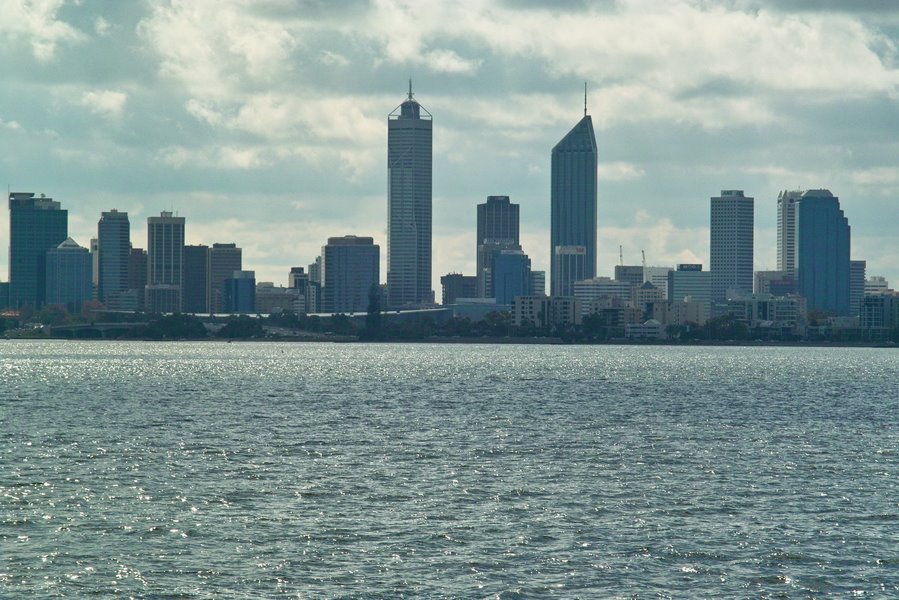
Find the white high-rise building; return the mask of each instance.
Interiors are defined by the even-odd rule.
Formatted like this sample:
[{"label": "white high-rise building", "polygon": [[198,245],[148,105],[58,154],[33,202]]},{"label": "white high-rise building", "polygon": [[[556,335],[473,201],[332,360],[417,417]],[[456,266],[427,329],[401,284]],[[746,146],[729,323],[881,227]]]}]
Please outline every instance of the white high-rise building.
[{"label": "white high-rise building", "polygon": [[777,270],[786,272],[791,275],[795,274],[796,262],[795,204],[802,196],[804,192],[800,190],[784,190],[778,195],[777,206]]},{"label": "white high-rise building", "polygon": [[128,288],[128,264],[131,250],[130,239],[130,225],[127,212],[121,212],[113,208],[110,212],[103,212],[98,223],[98,254],[97,258],[98,290],[98,298],[112,308],[118,308],[119,295]]},{"label": "white high-rise building", "polygon": [[182,300],[183,252],[185,233],[185,218],[173,216],[171,212],[163,211],[159,217],[148,217],[148,245],[147,282],[145,302],[148,310],[155,312],[180,312]]},{"label": "white high-rise building", "polygon": [[416,307],[433,304],[432,275],[432,116],[414,98],[410,81],[408,98],[388,116],[388,216],[387,287],[388,303],[391,308]]},{"label": "white high-rise building", "polygon": [[723,302],[730,298],[752,293],[753,285],[754,219],[754,198],[744,196],[743,190],[723,190],[720,196],[711,198],[710,213],[710,252],[711,290],[713,302]]}]

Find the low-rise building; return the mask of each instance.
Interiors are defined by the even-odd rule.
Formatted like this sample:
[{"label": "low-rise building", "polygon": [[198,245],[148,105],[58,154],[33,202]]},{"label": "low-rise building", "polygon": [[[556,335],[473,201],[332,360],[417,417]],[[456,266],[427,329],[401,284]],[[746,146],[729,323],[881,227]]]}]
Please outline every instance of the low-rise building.
[{"label": "low-rise building", "polygon": [[582,316],[580,302],[577,298],[568,296],[520,296],[513,299],[512,312],[513,324],[520,327],[529,325],[538,327],[576,325],[582,324]]}]

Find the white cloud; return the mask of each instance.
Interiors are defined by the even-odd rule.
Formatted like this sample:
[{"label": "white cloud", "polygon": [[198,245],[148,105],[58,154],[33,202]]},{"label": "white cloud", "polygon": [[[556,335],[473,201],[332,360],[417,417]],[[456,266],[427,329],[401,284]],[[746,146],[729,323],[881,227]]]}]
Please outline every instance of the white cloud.
[{"label": "white cloud", "polygon": [[64,3],[63,0],[0,0],[0,40],[5,39],[15,44],[26,43],[30,45],[34,56],[39,62],[45,63],[55,59],[58,44],[75,44],[85,40],[86,36],[68,23],[58,20],[57,14]]},{"label": "white cloud", "polygon": [[78,104],[87,108],[92,112],[99,115],[110,117],[116,119],[121,118],[128,98],[127,94],[123,92],[111,90],[97,90],[83,93]]},{"label": "white cloud", "polygon": [[850,175],[850,180],[854,183],[861,185],[895,185],[899,184],[899,167],[877,167],[873,168],[853,171]]},{"label": "white cloud", "polygon": [[608,181],[626,181],[640,178],[645,175],[645,171],[638,166],[630,163],[622,162],[612,162],[610,163],[600,163],[598,167],[598,177],[603,180]]},{"label": "white cloud", "polygon": [[22,130],[22,126],[15,120],[9,121],[3,120],[5,119],[0,118],[0,128],[6,129],[12,131],[18,131]]},{"label": "white cloud", "polygon": [[104,37],[108,35],[112,27],[110,23],[104,18],[101,16],[95,20],[94,25],[94,30],[97,36]]}]

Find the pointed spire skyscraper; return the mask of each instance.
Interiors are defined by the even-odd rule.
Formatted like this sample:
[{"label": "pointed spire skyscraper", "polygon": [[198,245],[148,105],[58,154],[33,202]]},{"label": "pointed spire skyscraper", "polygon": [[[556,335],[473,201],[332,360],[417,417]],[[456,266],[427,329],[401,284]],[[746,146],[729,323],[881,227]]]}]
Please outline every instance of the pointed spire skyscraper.
[{"label": "pointed spire skyscraper", "polygon": [[408,98],[388,116],[388,228],[387,273],[388,305],[393,308],[416,307],[433,304],[434,298],[431,279],[432,269],[432,116],[414,99],[410,80]]},{"label": "pointed spire skyscraper", "polygon": [[586,114],[586,90],[585,86],[585,115],[552,150],[551,173],[551,296],[572,296],[574,292],[574,282],[595,277],[597,257],[597,148],[591,116]]}]

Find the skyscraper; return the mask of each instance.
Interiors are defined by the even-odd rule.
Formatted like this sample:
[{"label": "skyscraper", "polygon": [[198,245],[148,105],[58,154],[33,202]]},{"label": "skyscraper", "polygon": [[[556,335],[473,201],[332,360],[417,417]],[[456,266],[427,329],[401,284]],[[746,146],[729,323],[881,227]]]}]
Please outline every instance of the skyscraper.
[{"label": "skyscraper", "polygon": [[[597,250],[597,148],[591,116],[587,115],[585,106],[584,116],[552,150],[551,165],[551,296],[573,296],[573,281],[594,278],[596,274]],[[561,258],[574,256],[570,248],[582,248],[583,256],[574,261]]]},{"label": "skyscraper", "polygon": [[711,198],[710,213],[710,250],[711,292],[713,302],[724,302],[730,297],[751,294],[753,289],[754,213],[754,198],[744,196],[743,190],[723,190],[720,196]]},{"label": "skyscraper", "polygon": [[520,245],[519,234],[519,205],[510,202],[509,196],[488,196],[485,203],[477,205],[477,235],[476,246],[483,244],[486,239],[509,239],[516,245]]},{"label": "skyscraper", "polygon": [[864,293],[866,273],[866,260],[850,260],[850,293],[849,316],[859,316],[861,306],[865,293]]},{"label": "skyscraper", "polygon": [[[113,209],[108,212],[103,212],[98,223],[98,235],[97,239],[98,257],[97,269],[98,273],[98,299],[108,305],[117,305],[119,295],[128,288],[128,267],[130,252],[130,224],[127,212],[121,212]],[[108,306],[113,309],[118,306]]]},{"label": "skyscraper", "polygon": [[431,278],[432,268],[432,116],[413,97],[411,82],[407,99],[388,116],[388,241],[387,274],[388,304],[392,308],[423,306],[434,302]]},{"label": "skyscraper", "polygon": [[185,218],[173,216],[171,212],[162,211],[159,217],[148,217],[148,269],[145,305],[148,310],[154,312],[180,312],[182,308],[183,252],[185,233]]},{"label": "skyscraper", "polygon": [[10,229],[9,266],[9,307],[18,308],[28,305],[37,308],[44,304],[46,289],[46,251],[55,248],[68,238],[67,211],[60,208],[60,203],[42,195],[37,199],[33,193],[9,193]]},{"label": "skyscraper", "polygon": [[209,262],[208,273],[208,300],[209,312],[218,313],[225,311],[224,294],[225,281],[233,276],[233,272],[242,270],[242,249],[237,247],[236,243],[215,243],[208,251]]},{"label": "skyscraper", "polygon": [[183,273],[182,310],[186,313],[209,313],[208,297],[209,247],[205,245],[185,245],[183,252]]},{"label": "skyscraper", "polygon": [[368,308],[370,292],[379,285],[380,248],[373,243],[373,238],[350,235],[341,237],[331,237],[322,249],[322,274],[323,312],[364,312]]},{"label": "skyscraper", "polygon": [[84,303],[92,298],[92,258],[89,250],[80,246],[69,237],[55,248],[46,251],[46,303],[52,305],[59,305],[64,307],[71,313],[78,313]]},{"label": "skyscraper", "polygon": [[839,199],[828,190],[807,190],[795,203],[795,263],[798,291],[807,301],[808,311],[819,310],[840,316],[848,316],[850,301],[850,229],[848,221],[839,205]]},{"label": "skyscraper", "polygon": [[795,273],[795,202],[802,196],[803,192],[799,190],[784,190],[778,195],[777,206],[777,270],[791,274]]}]

